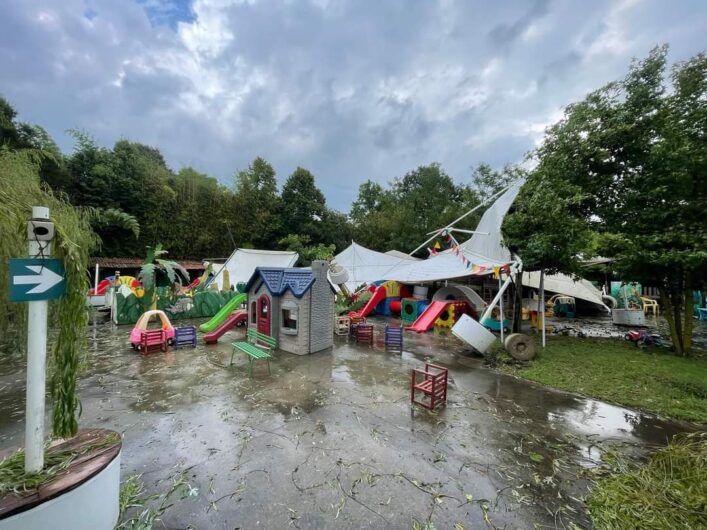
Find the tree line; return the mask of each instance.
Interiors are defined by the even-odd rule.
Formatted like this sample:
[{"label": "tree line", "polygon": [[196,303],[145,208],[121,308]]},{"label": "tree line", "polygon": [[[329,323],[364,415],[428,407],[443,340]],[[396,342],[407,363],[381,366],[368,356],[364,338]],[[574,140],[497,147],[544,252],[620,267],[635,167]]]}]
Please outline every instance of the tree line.
[{"label": "tree line", "polygon": [[[229,186],[191,167],[172,170],[157,148],[124,139],[118,140],[112,148],[100,147],[86,132],[70,129],[75,145],[70,155],[62,153],[52,138],[41,126],[17,121],[15,111],[9,102],[0,97],[0,149],[34,152],[41,181],[54,192],[62,195],[74,206],[91,209],[91,226],[102,242],[93,254],[114,257],[143,257],[146,247],[161,243],[172,259],[198,259],[228,256],[235,247],[299,251],[303,263],[340,252],[354,240],[368,247],[382,251],[393,249],[409,252],[428,237],[427,232],[439,228],[481,202],[518,174],[519,169],[510,166],[498,172],[484,163],[473,169],[471,183],[458,184],[436,163],[419,167],[383,185],[370,180],[363,183],[348,214],[329,208],[313,174],[305,168],[297,167],[279,190],[276,172],[270,163],[259,156],[246,168],[236,172]],[[478,220],[477,216],[464,220],[464,227],[473,228]],[[418,255],[427,256],[423,248]]]}]

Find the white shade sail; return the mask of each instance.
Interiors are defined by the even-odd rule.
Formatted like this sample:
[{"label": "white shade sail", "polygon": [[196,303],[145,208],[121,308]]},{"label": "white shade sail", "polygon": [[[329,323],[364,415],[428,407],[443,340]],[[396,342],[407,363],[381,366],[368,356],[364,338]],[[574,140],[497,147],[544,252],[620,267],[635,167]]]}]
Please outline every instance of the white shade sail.
[{"label": "white shade sail", "polygon": [[[516,197],[523,182],[519,181],[509,187],[484,213],[476,229],[476,233],[467,241],[460,243],[457,254],[450,249],[419,262],[400,264],[386,273],[385,279],[395,280],[405,283],[412,283],[451,279],[480,274],[488,274],[496,267],[507,265],[513,261],[511,253],[503,243],[501,228],[504,218]],[[466,263],[462,258],[466,258]]]},{"label": "white shade sail", "polygon": [[[546,274],[544,277],[544,290],[555,293],[564,295],[591,302],[601,306],[610,311],[609,307],[604,304],[601,291],[585,279],[580,278],[574,279],[566,274],[556,274],[550,275]],[[539,270],[534,272],[523,272],[522,279],[522,284],[527,287],[539,289],[540,274]]]},{"label": "white shade sail", "polygon": [[257,267],[281,267],[286,268],[293,267],[297,261],[299,256],[297,252],[285,251],[275,251],[252,249],[242,249],[240,248],[235,250],[224,264],[215,273],[212,281],[216,281],[218,286],[222,287],[223,275],[223,271],[228,269],[229,273],[230,283],[234,286],[240,282],[247,282],[250,278]]},{"label": "white shade sail", "polygon": [[409,256],[401,257],[371,250],[352,241],[352,244],[334,257],[334,262],[347,270],[349,274],[349,279],[346,284],[349,289],[354,289],[362,284],[387,279],[387,275],[392,269],[415,260]]}]

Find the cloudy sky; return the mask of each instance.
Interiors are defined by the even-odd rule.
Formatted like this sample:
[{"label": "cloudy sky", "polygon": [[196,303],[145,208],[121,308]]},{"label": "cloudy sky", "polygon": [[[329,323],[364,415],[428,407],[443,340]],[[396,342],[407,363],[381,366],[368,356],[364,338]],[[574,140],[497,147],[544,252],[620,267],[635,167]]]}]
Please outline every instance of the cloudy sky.
[{"label": "cloudy sky", "polygon": [[347,211],[360,183],[368,178],[385,182],[417,166],[437,161],[458,181],[468,180],[473,166],[484,160],[494,166],[517,161],[540,140],[544,127],[561,117],[562,107],[624,73],[632,57],[643,57],[655,44],[670,43],[670,61],[683,60],[707,48],[707,2],[674,0],[587,1],[577,0],[240,0],[0,0],[0,93],[11,101],[23,120],[43,124],[67,153],[73,146],[65,130],[80,127],[108,147],[121,136],[158,147],[174,169],[188,164],[231,184],[233,173],[261,155],[275,165],[281,183],[298,164],[313,171],[331,206]]}]

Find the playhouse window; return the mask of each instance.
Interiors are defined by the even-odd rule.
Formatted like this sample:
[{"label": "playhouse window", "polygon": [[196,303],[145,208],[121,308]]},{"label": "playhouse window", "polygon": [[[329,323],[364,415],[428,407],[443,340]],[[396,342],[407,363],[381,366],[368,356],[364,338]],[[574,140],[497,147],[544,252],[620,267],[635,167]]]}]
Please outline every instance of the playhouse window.
[{"label": "playhouse window", "polygon": [[296,304],[290,303],[285,303],[282,308],[282,312],[281,327],[283,331],[293,334],[297,333],[298,325],[298,309]]},{"label": "playhouse window", "polygon": [[257,305],[255,301],[253,301],[251,305],[251,323],[256,325],[257,321]]}]

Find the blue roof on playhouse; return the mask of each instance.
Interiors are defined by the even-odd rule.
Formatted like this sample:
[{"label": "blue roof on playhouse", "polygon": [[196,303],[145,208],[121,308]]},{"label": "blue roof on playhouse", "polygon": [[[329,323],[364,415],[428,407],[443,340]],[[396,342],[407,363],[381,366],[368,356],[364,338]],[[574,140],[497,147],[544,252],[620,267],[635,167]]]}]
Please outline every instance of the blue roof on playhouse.
[{"label": "blue roof on playhouse", "polygon": [[314,282],[315,280],[312,270],[308,268],[287,268],[265,267],[257,267],[247,284],[246,290],[250,290],[257,281],[262,281],[272,295],[282,295],[289,289],[295,297],[299,298],[304,295]]}]

